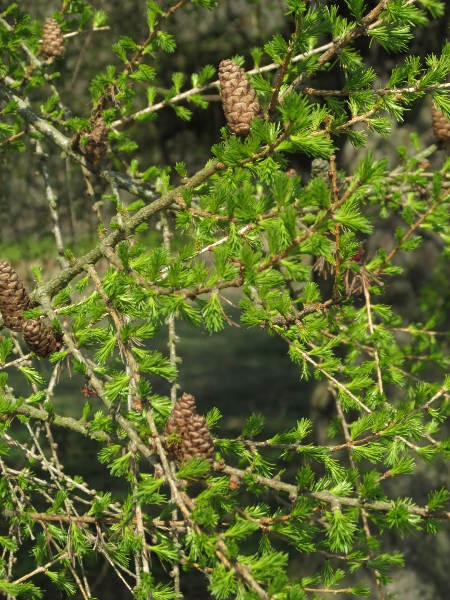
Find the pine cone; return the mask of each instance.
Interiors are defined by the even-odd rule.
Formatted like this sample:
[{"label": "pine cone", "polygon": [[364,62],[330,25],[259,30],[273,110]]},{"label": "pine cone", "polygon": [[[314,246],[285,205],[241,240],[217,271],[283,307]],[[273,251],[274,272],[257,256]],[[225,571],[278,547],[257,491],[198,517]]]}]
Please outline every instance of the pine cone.
[{"label": "pine cone", "polygon": [[[163,436],[168,437],[172,434],[175,434],[181,437],[186,429],[188,420],[194,415],[196,410],[195,397],[189,394],[184,393],[175,404],[172,412],[166,423]],[[181,446],[181,441],[179,442],[173,442],[169,443],[167,448],[171,456],[175,458],[179,458]]]},{"label": "pine cone", "polygon": [[214,450],[214,444],[204,417],[196,414],[195,397],[189,394],[183,393],[182,397],[178,399],[170,416],[165,426],[164,433],[165,437],[175,434],[181,439],[177,442],[170,442],[165,444],[171,457],[181,462],[186,462],[195,457],[200,457],[212,462]]},{"label": "pine cone", "polygon": [[6,327],[15,331],[21,331],[23,322],[22,314],[26,310],[30,308],[31,303],[27,292],[22,282],[10,264],[5,260],[0,260],[0,308],[4,321]]},{"label": "pine cone", "polygon": [[172,412],[165,426],[164,435],[168,436],[175,432],[181,435],[186,428],[187,422],[196,412],[196,408],[195,397],[184,392],[175,404]]},{"label": "pine cone", "polygon": [[311,174],[312,178],[316,177],[320,177],[324,179],[328,179],[328,173],[330,169],[330,163],[326,160],[321,158],[317,158],[312,161],[311,166]]},{"label": "pine cone", "polygon": [[431,108],[432,124],[434,135],[436,139],[448,143],[450,140],[450,122],[444,115],[438,107],[432,101]]},{"label": "pine cone", "polygon": [[206,420],[202,415],[195,414],[188,420],[186,430],[183,432],[180,453],[180,461],[186,462],[195,457],[202,458],[212,463],[214,451],[214,445],[212,437],[209,431]]},{"label": "pine cone", "polygon": [[250,131],[250,123],[254,118],[262,115],[262,109],[256,94],[245,74],[244,70],[228,59],[223,61],[219,65],[219,78],[223,108],[231,134],[232,133],[243,136],[248,135]]},{"label": "pine cone", "polygon": [[101,116],[96,121],[88,137],[88,142],[86,146],[86,155],[94,170],[96,170],[106,154],[107,150],[107,137],[108,133],[105,121]]},{"label": "pine cone", "polygon": [[64,53],[64,38],[59,24],[54,18],[46,18],[43,29],[43,34],[42,49],[45,56],[55,59],[61,57]]},{"label": "pine cone", "polygon": [[23,327],[22,329],[23,337],[30,350],[42,357],[46,357],[60,349],[61,346],[60,337],[50,325],[41,320],[33,319],[23,321]]}]

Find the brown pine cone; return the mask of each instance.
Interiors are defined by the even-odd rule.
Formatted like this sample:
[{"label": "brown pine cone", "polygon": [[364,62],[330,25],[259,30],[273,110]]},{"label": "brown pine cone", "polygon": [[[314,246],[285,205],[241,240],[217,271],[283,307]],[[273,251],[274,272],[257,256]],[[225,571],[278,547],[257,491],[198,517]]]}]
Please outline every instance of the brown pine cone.
[{"label": "brown pine cone", "polygon": [[182,439],[180,451],[180,457],[181,462],[186,462],[195,457],[204,459],[212,463],[214,451],[214,445],[212,437],[209,431],[206,420],[202,415],[195,414],[187,421],[187,426],[182,435]]},{"label": "brown pine cone", "polygon": [[226,117],[230,132],[242,136],[248,135],[250,131],[250,123],[254,118],[262,115],[262,109],[255,91],[246,76],[244,70],[228,59],[223,61],[219,65],[219,79],[222,98],[223,109]]},{"label": "brown pine cone", "polygon": [[26,290],[22,282],[10,264],[5,260],[0,260],[0,308],[4,321],[6,327],[15,331],[21,331],[23,320],[22,315],[24,311],[30,308],[30,299]]},{"label": "brown pine cone", "polygon": [[42,357],[46,357],[60,349],[61,346],[60,337],[50,325],[41,320],[35,319],[30,319],[23,322],[23,327],[22,329],[23,337],[30,350]]},{"label": "brown pine cone", "polygon": [[186,428],[188,420],[192,417],[196,410],[195,397],[184,392],[175,404],[172,412],[166,423],[163,435],[168,436],[175,432],[181,435]]},{"label": "brown pine cone", "polygon": [[[180,439],[187,427],[187,423],[194,414],[196,410],[195,397],[189,394],[184,393],[175,404],[172,412],[166,423],[163,436],[168,437],[172,434],[176,434]],[[173,442],[169,443],[167,448],[171,456],[178,459],[181,447],[181,441],[179,442]]]},{"label": "brown pine cone", "polygon": [[450,122],[444,115],[438,107],[437,107],[432,100],[431,107],[432,125],[435,138],[438,140],[449,143],[450,139]]},{"label": "brown pine cone", "polygon": [[172,412],[165,426],[164,433],[166,438],[175,433],[181,440],[167,443],[166,444],[167,449],[171,457],[181,462],[186,462],[195,457],[200,457],[212,463],[214,448],[213,440],[204,417],[196,414],[196,406],[194,396],[184,393],[176,403]]},{"label": "brown pine cone", "polygon": [[106,154],[107,150],[107,137],[108,133],[105,121],[102,117],[98,117],[88,137],[88,141],[86,145],[86,155],[92,166],[96,170]]},{"label": "brown pine cone", "polygon": [[43,29],[42,51],[46,57],[55,59],[61,57],[64,53],[64,38],[59,24],[54,18],[46,18]]}]

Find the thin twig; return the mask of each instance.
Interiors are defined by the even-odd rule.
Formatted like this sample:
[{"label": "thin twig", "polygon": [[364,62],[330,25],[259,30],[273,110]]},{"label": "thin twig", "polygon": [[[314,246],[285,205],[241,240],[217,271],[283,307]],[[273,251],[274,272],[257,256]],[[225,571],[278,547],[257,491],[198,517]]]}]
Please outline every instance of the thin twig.
[{"label": "thin twig", "polygon": [[63,553],[55,559],[45,564],[38,567],[33,571],[28,573],[20,578],[13,581],[12,583],[16,585],[21,583],[40,573],[46,573],[50,567],[68,558],[68,553]]},{"label": "thin twig", "polygon": [[[364,294],[366,305],[366,310],[368,322],[368,327],[372,341],[374,337],[374,328],[372,318],[372,312],[370,295],[366,278],[362,278],[362,282]],[[373,341],[373,353],[374,358],[377,372],[377,384],[380,395],[384,395],[382,376],[380,361],[377,347],[376,346],[376,342]]]},{"label": "thin twig", "polygon": [[450,196],[448,190],[444,190],[441,194],[438,200],[432,204],[428,210],[424,213],[421,216],[410,228],[403,236],[401,240],[393,249],[387,256],[379,266],[374,270],[374,274],[378,274],[382,272],[383,268],[389,263],[402,246],[409,238],[436,209],[439,206]]},{"label": "thin twig", "polygon": [[[168,342],[170,363],[173,369],[177,370],[179,360],[176,351],[176,346],[178,339],[175,328],[175,317],[171,314],[168,319]],[[170,231],[167,215],[161,211],[160,220],[162,225],[163,239],[163,246],[169,254],[171,251],[171,242],[172,235]],[[178,561],[173,563],[171,574],[174,581],[174,590],[177,597],[182,599],[180,573],[180,566]],[[170,395],[172,408],[177,400],[177,390],[180,388],[178,383],[175,379],[170,388]],[[172,531],[172,537],[175,545],[180,552],[181,548],[176,531]],[[178,510],[175,508],[172,513],[173,522],[179,520]],[[175,466],[172,462],[171,467],[172,476],[175,476],[176,470]],[[177,502],[171,491],[171,503]]]},{"label": "thin twig", "polygon": [[[333,386],[330,386],[330,390],[334,398],[338,417],[341,423],[345,439],[348,445],[348,453],[350,465],[355,474],[357,472],[356,465],[353,455],[353,449],[351,445],[351,439],[350,430],[340,401],[337,393]],[[363,525],[363,529],[366,539],[370,557],[373,558],[373,553],[370,544],[370,539],[372,538],[367,511],[363,508],[361,511],[361,517]],[[375,569],[374,574],[378,590],[379,600],[385,600],[385,597],[380,578],[378,573]]]},{"label": "thin twig", "polygon": [[[344,506],[348,506],[361,509],[372,510],[383,513],[391,511],[394,507],[393,502],[377,501],[366,501],[355,497],[337,496],[327,491],[313,491],[304,489],[294,485],[283,482],[278,479],[268,478],[219,463],[214,463],[213,468],[219,473],[223,473],[237,477],[240,481],[244,482],[248,478],[260,485],[288,494],[293,500],[300,496],[314,499],[320,502],[333,505],[337,503]],[[424,519],[450,519],[450,511],[436,510],[429,510],[425,507],[419,507],[407,503],[403,505],[405,509],[409,514],[419,516]]]}]

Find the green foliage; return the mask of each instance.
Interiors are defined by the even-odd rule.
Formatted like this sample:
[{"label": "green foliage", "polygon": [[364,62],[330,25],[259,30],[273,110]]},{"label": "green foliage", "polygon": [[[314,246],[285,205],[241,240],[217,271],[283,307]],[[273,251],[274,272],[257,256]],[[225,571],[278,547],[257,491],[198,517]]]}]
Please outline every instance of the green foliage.
[{"label": "green foliage", "polygon": [[[30,268],[36,286],[18,319],[40,319],[50,327],[40,345],[56,335],[58,347],[50,356],[32,355],[19,333],[5,331],[0,340],[0,455],[0,501],[5,528],[0,539],[0,591],[11,598],[42,598],[53,593],[91,597],[92,565],[112,565],[111,573],[136,599],[178,599],[189,571],[198,571],[213,598],[304,600],[326,594],[374,597],[405,563],[402,554],[382,534],[390,530],[393,539],[438,532],[448,516],[449,491],[439,483],[433,492],[418,484],[421,471],[449,458],[448,265],[424,254],[436,270],[410,312],[388,294],[400,279],[410,277],[408,258],[427,252],[426,244],[435,243],[435,255],[450,256],[449,162],[434,145],[423,149],[419,130],[410,136],[410,145],[398,146],[396,165],[383,158],[383,151],[357,153],[373,137],[388,137],[393,126],[427,96],[450,119],[450,43],[428,56],[413,55],[410,46],[417,29],[443,16],[445,7],[439,0],[393,0],[370,7],[362,0],[285,3],[285,26],[231,59],[244,70],[252,59],[257,68],[247,76],[263,107],[246,136],[233,135],[223,126],[200,168],[192,148],[179,147],[174,164],[161,164],[171,143],[164,141],[157,164],[148,164],[147,136],[158,128],[157,114],[164,111],[184,132],[185,122],[204,119],[217,97],[216,63],[186,69],[184,39],[176,29],[191,11],[200,20],[217,6],[215,0],[180,2],[163,9],[153,0],[138,8],[143,30],[124,35],[106,27],[112,15],[79,0],[63,2],[55,17],[63,28],[68,59],[46,59],[41,54],[42,23],[33,22],[25,2],[11,4],[0,14],[0,155],[14,177],[16,153],[28,151],[30,180],[39,169],[52,223],[57,252],[50,262]],[[302,414],[309,397],[284,426],[267,420],[265,397],[254,398],[255,414],[242,414],[241,433],[234,436],[210,396],[205,421],[197,416],[189,388],[170,417],[185,372],[177,353],[181,321],[218,341],[229,327],[257,328],[285,347],[285,360],[295,364],[299,379],[325,382],[334,411],[315,420]],[[60,217],[62,198],[86,185],[99,226],[85,253],[69,249]],[[77,66],[77,87],[90,96],[87,104],[60,92],[61,81],[69,80],[76,35],[101,35],[108,36],[108,53],[89,63],[90,82]],[[56,427],[76,438],[73,464],[64,469],[66,456],[52,434]],[[98,480],[84,464],[87,437],[106,476]],[[63,413],[64,374],[69,373],[80,400]],[[389,65],[367,64],[370,45],[391,53]],[[336,170],[347,141],[355,148],[350,172]],[[21,329],[9,320],[15,299],[3,306],[4,325]],[[283,390],[276,369],[270,369],[270,383]],[[410,493],[388,484],[411,480]],[[358,579],[361,566],[371,576],[370,585]],[[7,298],[17,286],[2,280]],[[56,194],[62,174],[71,178]],[[334,90],[327,80],[341,82]]]}]

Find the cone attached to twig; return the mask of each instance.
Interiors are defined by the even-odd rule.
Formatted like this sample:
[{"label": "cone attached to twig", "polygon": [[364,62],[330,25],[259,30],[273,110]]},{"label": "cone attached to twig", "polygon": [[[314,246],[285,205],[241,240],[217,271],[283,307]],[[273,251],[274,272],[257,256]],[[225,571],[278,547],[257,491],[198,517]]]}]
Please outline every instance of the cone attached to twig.
[{"label": "cone attached to twig", "polygon": [[176,439],[170,442],[166,441],[166,447],[171,457],[181,462],[186,462],[195,457],[203,458],[211,463],[214,451],[213,440],[209,431],[207,423],[204,417],[196,413],[195,397],[189,394],[183,393],[176,403],[170,416],[165,426],[164,433],[166,438],[173,435]]},{"label": "cone attached to twig", "polygon": [[196,408],[195,397],[184,392],[175,404],[172,412],[166,423],[164,433],[166,437],[174,433],[181,435],[186,428],[188,420],[195,414]]},{"label": "cone attached to twig", "polygon": [[59,58],[64,54],[65,47],[64,46],[64,38],[59,24],[54,18],[46,18],[43,29],[42,51],[46,57],[54,59]]},{"label": "cone attached to twig", "polygon": [[164,434],[166,438],[174,434],[177,439],[169,442],[166,445],[170,455],[174,458],[179,458],[181,451],[181,444],[182,436],[186,429],[187,423],[195,413],[196,409],[195,398],[191,394],[184,393],[177,401],[170,416],[165,425]]},{"label": "cone attached to twig", "polygon": [[195,457],[204,459],[211,462],[214,454],[214,445],[212,437],[209,431],[206,420],[202,415],[195,414],[188,420],[186,428],[182,436],[181,449],[181,458],[182,462],[186,462]]},{"label": "cone attached to twig", "polygon": [[10,264],[5,260],[0,260],[0,309],[6,327],[14,331],[21,331],[23,322],[23,312],[30,308],[31,303],[27,292],[22,282]]},{"label": "cone attached to twig", "polygon": [[434,135],[436,139],[446,143],[450,143],[450,121],[434,103],[433,101],[431,104],[431,108],[432,124]]},{"label": "cone attached to twig", "polygon": [[97,169],[107,152],[107,138],[108,132],[105,121],[102,117],[98,117],[88,136],[88,141],[86,145],[86,156],[94,169],[95,170]]},{"label": "cone attached to twig", "polygon": [[262,115],[262,109],[255,91],[246,76],[244,70],[228,59],[223,61],[219,65],[219,79],[223,106],[230,132],[242,136],[248,135],[250,131],[250,124],[253,119]]},{"label": "cone attached to twig", "polygon": [[31,351],[42,357],[46,357],[60,349],[61,345],[60,337],[50,324],[38,319],[30,319],[23,322],[22,334],[25,341]]}]

